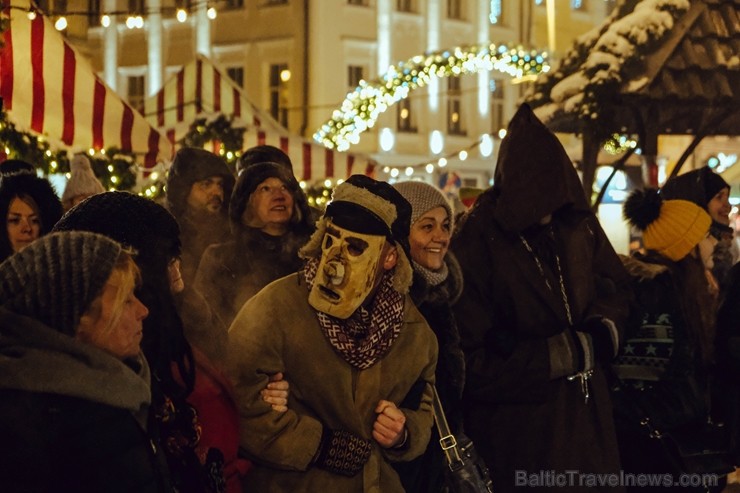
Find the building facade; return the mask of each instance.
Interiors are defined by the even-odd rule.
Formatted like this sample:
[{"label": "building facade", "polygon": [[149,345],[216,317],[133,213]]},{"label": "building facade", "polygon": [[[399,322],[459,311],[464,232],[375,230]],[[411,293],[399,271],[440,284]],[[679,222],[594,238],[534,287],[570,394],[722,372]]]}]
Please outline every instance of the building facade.
[{"label": "building facade", "polygon": [[[614,3],[603,0],[218,0],[50,0],[39,7],[53,15],[69,12],[67,37],[78,49],[89,56],[102,78],[135,106],[162,86],[163,82],[200,53],[210,58],[244,89],[248,97],[293,132],[309,138],[328,121],[360,80],[372,81],[385,75],[389,67],[429,52],[442,52],[458,47],[493,43],[512,48],[520,46],[546,54],[551,62],[568,50],[573,39],[602,22]],[[352,150],[369,154],[378,162],[378,179],[409,178],[438,183],[453,170],[457,185],[483,187],[490,184],[497,144],[528,82],[494,70],[454,77],[432,78],[427,86],[415,90],[380,114],[374,126],[362,133]]]}]

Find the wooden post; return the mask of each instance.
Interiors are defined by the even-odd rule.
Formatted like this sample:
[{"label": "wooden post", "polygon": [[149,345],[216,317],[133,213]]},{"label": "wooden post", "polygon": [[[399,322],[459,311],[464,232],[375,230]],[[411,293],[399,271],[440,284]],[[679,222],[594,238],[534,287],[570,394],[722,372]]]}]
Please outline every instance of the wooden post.
[{"label": "wooden post", "polygon": [[585,196],[588,203],[592,205],[593,185],[595,178],[596,170],[598,163],[598,156],[600,144],[599,140],[592,130],[585,129],[582,135],[582,160],[581,164],[582,180],[582,184]]},{"label": "wooden post", "polygon": [[645,187],[657,188],[659,185],[658,181],[657,148],[658,134],[653,130],[648,129],[646,133],[642,149],[642,172],[643,182]]}]

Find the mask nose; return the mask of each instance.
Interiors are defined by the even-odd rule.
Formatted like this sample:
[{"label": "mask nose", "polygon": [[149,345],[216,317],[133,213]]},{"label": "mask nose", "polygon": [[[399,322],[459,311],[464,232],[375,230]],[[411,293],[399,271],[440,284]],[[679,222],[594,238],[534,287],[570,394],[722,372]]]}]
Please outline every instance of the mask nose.
[{"label": "mask nose", "polygon": [[324,273],[327,278],[332,285],[337,286],[341,284],[344,280],[345,275],[346,271],[344,264],[339,260],[330,260],[325,264],[324,269]]}]

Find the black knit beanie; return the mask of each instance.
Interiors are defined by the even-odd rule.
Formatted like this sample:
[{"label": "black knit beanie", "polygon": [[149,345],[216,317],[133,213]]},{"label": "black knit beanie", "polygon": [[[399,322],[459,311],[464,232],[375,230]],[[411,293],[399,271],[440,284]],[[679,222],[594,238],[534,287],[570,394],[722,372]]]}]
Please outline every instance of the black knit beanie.
[{"label": "black knit beanie", "polygon": [[179,226],[174,217],[162,206],[151,200],[129,192],[115,191],[106,192],[89,197],[66,213],[53,229],[57,231],[77,230],[94,232],[105,235],[124,245],[137,251],[137,263],[146,262],[164,265],[171,259],[180,255],[181,249]]},{"label": "black knit beanie", "polygon": [[224,160],[212,153],[200,148],[181,148],[177,153],[168,171],[166,184],[167,206],[175,217],[181,217],[185,211],[187,199],[193,183],[214,176],[219,176],[223,178],[224,200],[228,200],[231,195],[235,180],[233,174]]},{"label": "black knit beanie", "polygon": [[104,236],[86,232],[65,232],[49,234],[35,241],[0,264],[0,305],[15,313],[33,318],[62,333],[74,336],[81,317],[89,308],[91,304],[101,293],[121,252],[121,245]]},{"label": "black knit beanie", "polygon": [[686,172],[668,180],[661,189],[660,192],[664,200],[672,200],[677,199],[690,201],[706,210],[709,202],[718,192],[725,188],[730,188],[729,184],[718,174],[714,172],[710,167],[707,166]]}]

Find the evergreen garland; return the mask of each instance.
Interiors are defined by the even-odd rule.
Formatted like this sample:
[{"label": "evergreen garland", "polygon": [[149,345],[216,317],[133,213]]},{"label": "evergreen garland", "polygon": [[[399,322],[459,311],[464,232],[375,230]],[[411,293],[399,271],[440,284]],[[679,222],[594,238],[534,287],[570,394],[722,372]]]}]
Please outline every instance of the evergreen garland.
[{"label": "evergreen garland", "polygon": [[204,148],[207,143],[216,141],[220,144],[220,150],[217,152],[222,156],[233,171],[243,148],[244,140],[243,135],[246,129],[243,127],[232,127],[232,121],[222,114],[210,121],[205,118],[201,118],[197,119],[191,124],[187,133],[179,143],[185,147],[191,147]]}]

